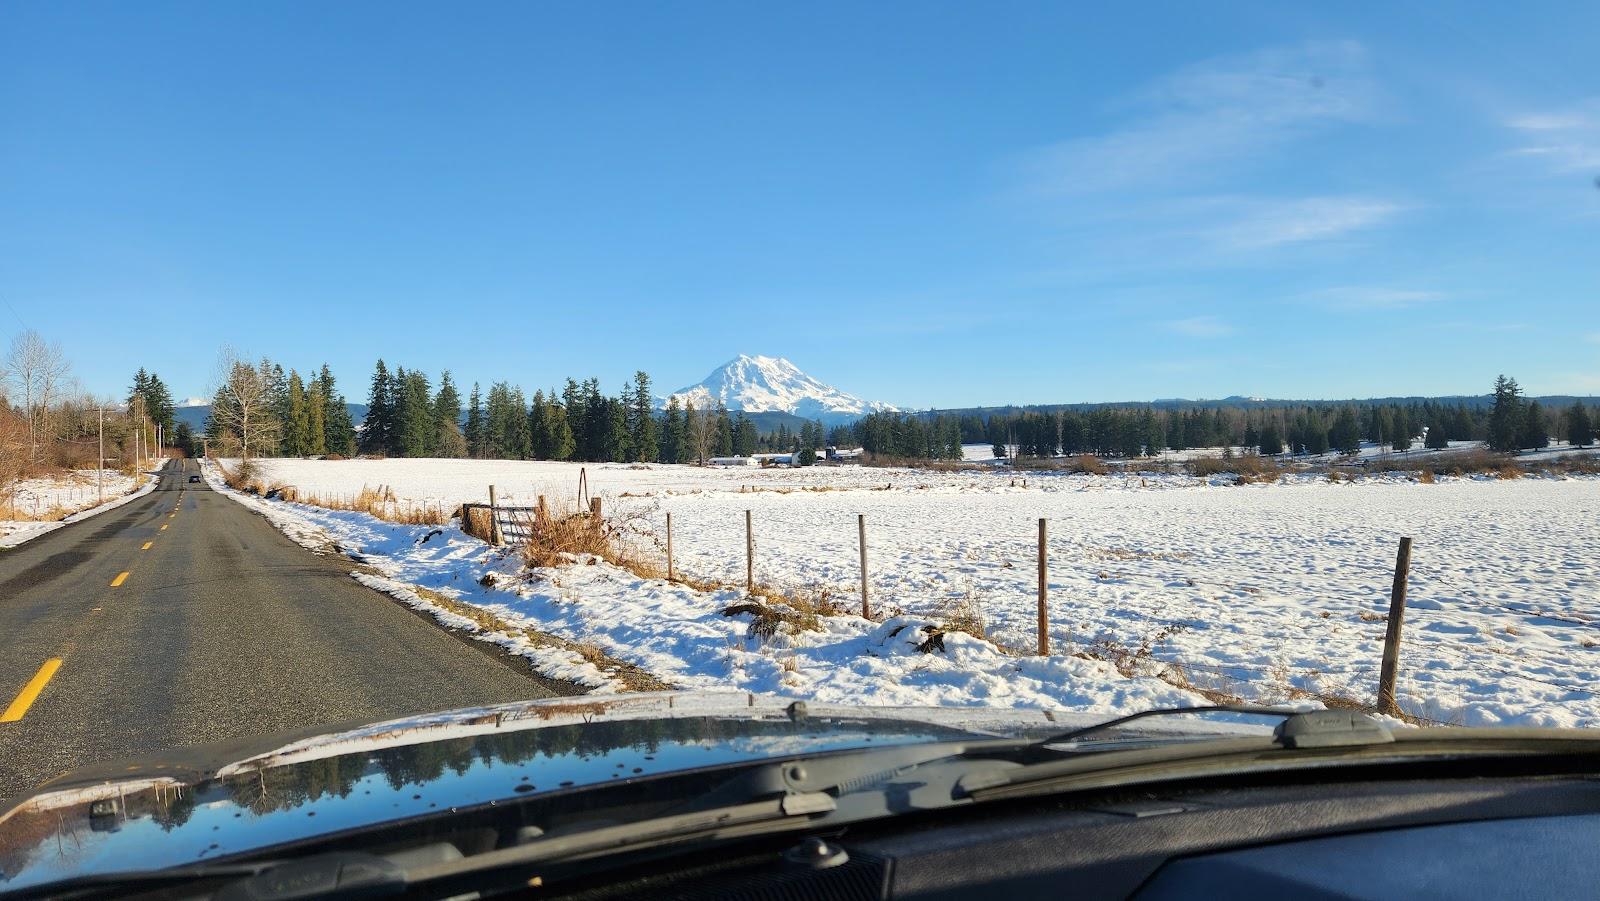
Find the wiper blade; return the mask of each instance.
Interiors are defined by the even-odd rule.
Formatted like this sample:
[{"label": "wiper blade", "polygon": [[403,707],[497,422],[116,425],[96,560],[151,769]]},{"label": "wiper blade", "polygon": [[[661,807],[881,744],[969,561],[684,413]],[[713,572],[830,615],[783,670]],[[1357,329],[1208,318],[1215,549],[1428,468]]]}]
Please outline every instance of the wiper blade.
[{"label": "wiper blade", "polygon": [[1246,705],[1219,705],[1204,707],[1151,710],[1062,734],[1037,743],[1036,748],[1071,741],[1078,737],[1140,718],[1191,712],[1225,712],[1283,716],[1271,736],[1259,735],[1232,736],[1221,734],[1207,741],[1166,743],[1140,749],[1074,755],[1006,770],[977,773],[962,778],[957,787],[969,797],[998,797],[1028,786],[1065,780],[1082,787],[1164,777],[1192,771],[1195,766],[1210,767],[1223,762],[1230,766],[1274,765],[1268,761],[1296,761],[1282,765],[1299,766],[1321,758],[1298,752],[1334,749],[1357,751],[1375,746],[1395,744],[1395,736],[1376,718],[1357,711],[1340,709],[1304,711]]},{"label": "wiper blade", "polygon": [[1140,719],[1202,713],[1230,713],[1248,715],[1275,716],[1286,719],[1294,716],[1302,711],[1278,707],[1239,704],[1235,705],[1212,705],[1188,707],[1155,708],[1119,717],[1048,737],[1035,743],[1036,747],[1072,742],[1096,733],[1116,728]]}]

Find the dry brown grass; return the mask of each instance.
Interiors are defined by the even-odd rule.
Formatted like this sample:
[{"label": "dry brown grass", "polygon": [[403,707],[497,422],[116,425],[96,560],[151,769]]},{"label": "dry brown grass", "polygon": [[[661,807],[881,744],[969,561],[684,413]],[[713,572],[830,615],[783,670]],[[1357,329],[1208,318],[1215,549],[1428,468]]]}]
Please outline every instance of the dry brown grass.
[{"label": "dry brown grass", "polygon": [[1246,454],[1231,458],[1213,457],[1195,459],[1188,462],[1187,467],[1192,475],[1203,477],[1212,475],[1231,474],[1238,476],[1241,483],[1260,481],[1275,481],[1281,475],[1281,469],[1275,461],[1253,454]]},{"label": "dry brown grass", "polygon": [[1418,477],[1418,481],[1423,484],[1436,484],[1436,478],[1433,470],[1425,468],[1420,471]]},{"label": "dry brown grass", "polygon": [[1548,467],[1551,471],[1572,474],[1582,474],[1589,475],[1600,474],[1600,456],[1592,455],[1566,455],[1549,461]]},{"label": "dry brown grass", "polygon": [[550,567],[562,565],[584,556],[596,557],[619,565],[626,562],[615,532],[605,518],[593,516],[587,513],[573,513],[562,515],[556,514],[532,517],[528,523],[530,538],[522,550],[523,558],[530,567]]},{"label": "dry brown grass", "polygon": [[293,486],[279,486],[266,492],[287,501],[307,504],[333,510],[361,512],[387,522],[408,525],[443,525],[450,520],[441,504],[417,503],[409,501],[401,502],[396,499],[391,489],[385,486],[374,488],[364,485],[359,492],[347,495],[320,495],[301,491]]},{"label": "dry brown grass", "polygon": [[[433,605],[471,621],[486,633],[522,637],[536,647],[551,648],[571,653],[620,681],[627,691],[652,691],[669,690],[672,686],[635,665],[610,656],[596,644],[585,642],[575,642],[506,621],[480,606],[458,601],[434,590],[410,584],[408,588]],[[377,574],[374,569],[356,567]]]},{"label": "dry brown grass", "polygon": [[722,610],[722,616],[729,617],[748,614],[752,619],[748,630],[752,636],[767,640],[782,632],[791,633],[822,630],[817,614],[793,609],[787,605],[753,598],[730,605]]},{"label": "dry brown grass", "polygon": [[958,461],[870,454],[865,452],[859,460],[862,466],[872,467],[910,468],[940,472],[981,471],[986,468],[977,464]]}]

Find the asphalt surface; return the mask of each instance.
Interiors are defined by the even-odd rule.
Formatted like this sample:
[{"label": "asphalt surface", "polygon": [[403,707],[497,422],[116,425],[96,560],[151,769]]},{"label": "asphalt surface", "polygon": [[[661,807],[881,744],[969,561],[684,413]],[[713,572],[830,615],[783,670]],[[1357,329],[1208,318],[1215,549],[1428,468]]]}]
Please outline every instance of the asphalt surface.
[{"label": "asphalt surface", "polygon": [[350,560],[315,555],[290,541],[261,517],[187,476],[199,472],[195,460],[173,460],[155,490],[144,497],[0,553],[0,711],[5,711],[52,657],[62,662],[19,721],[0,723],[0,808],[67,770],[184,747],[332,724],[574,693],[575,687],[536,676],[522,661],[449,632],[395,601],[348,578]]}]

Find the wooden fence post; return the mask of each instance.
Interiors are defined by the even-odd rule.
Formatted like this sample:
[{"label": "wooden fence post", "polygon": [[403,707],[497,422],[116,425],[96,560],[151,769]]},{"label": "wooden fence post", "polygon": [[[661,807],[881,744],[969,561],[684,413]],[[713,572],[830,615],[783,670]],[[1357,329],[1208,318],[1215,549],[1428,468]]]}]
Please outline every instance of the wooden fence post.
[{"label": "wooden fence post", "polygon": [[599,497],[591,497],[589,500],[589,511],[592,517],[599,518],[602,514],[602,499]]},{"label": "wooden fence post", "polygon": [[1047,520],[1040,517],[1038,524],[1037,629],[1037,655],[1048,656],[1050,652],[1048,614],[1047,607],[1048,585]]},{"label": "wooden fence post", "polygon": [[675,577],[673,555],[672,532],[672,514],[669,510],[666,514],[666,543],[667,565],[667,577],[668,581],[673,581]]},{"label": "wooden fence post", "polygon": [[1400,712],[1395,696],[1395,687],[1407,589],[1407,583],[1412,542],[1411,537],[1402,537],[1399,544],[1391,593],[1391,600],[1384,645],[1378,693],[1378,707],[1381,712],[1397,716]]},{"label": "wooden fence post", "polygon": [[503,539],[498,522],[495,486],[491,484],[488,489],[489,499],[490,525],[488,540],[497,546],[503,543]]},{"label": "wooden fence post", "polygon": [[746,523],[747,569],[747,594],[753,595],[754,584],[753,573],[753,553],[754,552],[752,514],[747,508],[745,517]]},{"label": "wooden fence post", "polygon": [[860,563],[862,617],[870,619],[868,561],[866,535],[865,514],[858,514],[858,536]]},{"label": "wooden fence post", "polygon": [[538,523],[542,525],[548,522],[548,510],[545,496],[541,494],[537,497],[536,519]]}]

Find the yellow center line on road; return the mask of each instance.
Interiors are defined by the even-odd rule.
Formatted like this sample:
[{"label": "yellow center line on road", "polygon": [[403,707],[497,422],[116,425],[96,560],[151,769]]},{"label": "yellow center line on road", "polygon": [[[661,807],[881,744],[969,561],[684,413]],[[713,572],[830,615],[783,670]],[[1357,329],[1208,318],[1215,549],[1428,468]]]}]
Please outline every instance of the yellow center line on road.
[{"label": "yellow center line on road", "polygon": [[162,524],[159,529],[160,531],[164,531],[168,528],[168,524]]},{"label": "yellow center line on road", "polygon": [[141,550],[146,550],[150,549],[153,544],[153,540],[152,542],[147,542],[142,545]]},{"label": "yellow center line on road", "polygon": [[58,657],[47,660],[0,716],[0,723],[15,722],[20,721],[61,665],[63,660]]},{"label": "yellow center line on road", "polygon": [[126,580],[130,574],[128,571],[123,571],[110,582],[110,587],[120,587]]}]

